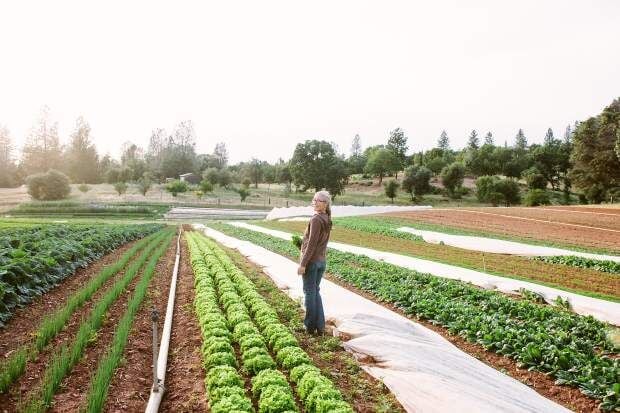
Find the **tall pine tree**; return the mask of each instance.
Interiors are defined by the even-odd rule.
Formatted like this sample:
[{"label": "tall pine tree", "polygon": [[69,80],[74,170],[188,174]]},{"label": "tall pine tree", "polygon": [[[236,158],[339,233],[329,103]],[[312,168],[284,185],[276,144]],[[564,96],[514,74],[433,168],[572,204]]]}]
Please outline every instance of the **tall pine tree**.
[{"label": "tall pine tree", "polygon": [[474,128],[470,134],[469,138],[468,139],[468,149],[478,150],[479,146],[479,140],[477,131]]},{"label": "tall pine tree", "polygon": [[62,169],[62,151],[58,135],[57,124],[50,121],[49,108],[44,106],[39,117],[35,123],[28,136],[22,151],[22,156],[21,165],[26,175],[30,175],[42,172],[46,172],[50,169]]},{"label": "tall pine tree", "polygon": [[489,130],[486,135],[484,139],[485,146],[486,145],[494,145],[494,140],[493,135]]},{"label": "tall pine tree", "polygon": [[95,145],[90,141],[90,127],[83,117],[79,117],[76,121],[75,128],[70,137],[70,141],[65,153],[65,168],[70,178],[73,183],[87,183],[92,184],[100,182],[99,169],[97,166],[99,160]]},{"label": "tall pine tree", "polygon": [[450,149],[449,138],[447,133],[446,130],[443,130],[438,140],[437,147],[443,150],[444,152],[449,150]]}]

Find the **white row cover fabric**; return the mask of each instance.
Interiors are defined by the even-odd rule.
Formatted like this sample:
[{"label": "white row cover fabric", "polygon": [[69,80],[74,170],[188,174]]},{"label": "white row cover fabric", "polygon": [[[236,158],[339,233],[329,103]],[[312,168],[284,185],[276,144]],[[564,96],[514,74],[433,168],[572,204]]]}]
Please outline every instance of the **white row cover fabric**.
[{"label": "white row cover fabric", "polygon": [[447,245],[470,250],[493,253],[529,256],[577,256],[585,258],[600,260],[608,260],[620,263],[620,256],[605,255],[580,252],[558,248],[541,246],[511,241],[483,237],[459,235],[448,234],[439,232],[420,230],[409,227],[399,227],[398,231],[405,232],[421,236],[426,242],[431,243],[438,244],[442,242]]},{"label": "white row cover fabric", "polygon": [[[539,293],[547,302],[552,303],[558,296],[568,300],[574,312],[583,315],[590,315],[600,320],[616,325],[620,325],[620,304],[577,294],[529,282],[506,278],[460,267],[388,252],[379,251],[367,248],[335,242],[329,242],[328,247],[341,251],[365,256],[374,259],[417,271],[423,273],[429,273],[439,277],[462,280],[482,287],[486,289],[495,289],[507,293],[512,293],[518,291],[522,288]],[[290,240],[291,234],[283,231],[273,230],[258,226],[239,222],[228,222],[232,225],[271,235],[278,238]]]},{"label": "white row cover fabric", "polygon": [[[438,334],[406,318],[327,280],[321,282],[321,293],[327,322],[336,325],[335,331],[345,338],[351,338],[343,344],[347,350],[362,356],[370,356],[371,364],[362,362],[362,367],[370,374],[385,384],[408,412],[480,412],[508,412],[512,413],[533,412],[569,412],[565,408],[543,397],[525,385],[510,377],[505,375],[463,352]],[[197,225],[210,237],[230,248],[236,248],[251,261],[262,267],[266,274],[294,300],[303,302],[303,290],[301,277],[296,274],[297,263],[257,245],[228,236],[212,229]]]},{"label": "white row cover fabric", "polygon": [[[432,206],[395,206],[391,205],[379,206],[331,206],[332,217],[336,217],[357,216],[374,214],[392,212],[404,212],[426,210],[432,209]],[[267,216],[266,220],[271,220],[295,217],[311,217],[314,212],[312,206],[308,206],[304,207],[291,207],[273,208]]]}]

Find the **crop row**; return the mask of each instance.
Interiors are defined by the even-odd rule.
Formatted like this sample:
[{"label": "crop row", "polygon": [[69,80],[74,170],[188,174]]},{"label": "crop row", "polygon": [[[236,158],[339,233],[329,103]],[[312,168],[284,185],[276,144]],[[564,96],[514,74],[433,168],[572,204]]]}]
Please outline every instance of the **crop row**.
[{"label": "crop row", "polygon": [[[54,351],[42,376],[42,380],[38,387],[31,393],[21,410],[28,413],[43,412],[48,408],[63,379],[68,375],[76,364],[81,360],[85,350],[93,341],[106,319],[105,315],[110,308],[121,296],[148,260],[147,268],[149,268],[152,262],[156,262],[166,249],[173,234],[170,230],[163,232],[150,242],[138,259],[132,263],[125,273],[123,277],[107,290],[100,300],[96,302],[93,308],[85,319],[81,323],[78,330],[73,339]],[[150,277],[149,273],[145,271],[142,278]]]},{"label": "crop row", "polygon": [[334,226],[370,233],[374,233],[407,240],[424,242],[422,237],[414,234],[401,231],[398,231],[394,225],[390,225],[379,220],[364,218],[349,217],[345,218],[338,218],[334,219]]},{"label": "crop row", "polygon": [[620,263],[608,260],[600,260],[592,259],[576,256],[541,256],[533,258],[536,260],[555,264],[559,264],[573,267],[590,269],[613,274],[620,274]]},{"label": "crop row", "polygon": [[69,297],[65,305],[44,318],[32,334],[34,340],[25,343],[7,356],[0,364],[0,393],[4,392],[24,371],[28,359],[33,360],[46,345],[62,330],[72,314],[76,311],[97,292],[106,281],[121,271],[136,254],[146,247],[144,257],[154,248],[153,240],[163,234],[155,233],[139,241],[114,264],[103,268],[99,273],[91,278],[86,285]]},{"label": "crop row", "polygon": [[85,267],[90,263],[123,244],[150,234],[161,228],[161,225],[146,224],[144,225],[42,225],[6,228],[0,230],[0,327],[9,319],[15,307],[29,303],[33,298],[46,292],[80,267]]},{"label": "crop row", "polygon": [[[480,289],[463,282],[421,273],[371,259],[363,256],[328,249],[329,272],[340,279],[371,293],[381,301],[392,303],[407,313],[443,326],[452,334],[457,334],[492,351],[513,358],[522,366],[551,374],[561,384],[577,386],[587,396],[601,400],[601,408],[608,410],[620,408],[620,360],[617,356],[617,350],[608,338],[609,326],[591,317],[583,317],[558,307],[542,305],[526,300],[515,300],[498,292]],[[217,229],[235,237],[249,241],[281,254],[296,258],[299,252],[292,243],[263,234],[223,224],[216,224]]]},{"label": "crop row", "polygon": [[[288,328],[280,323],[276,312],[260,295],[253,284],[231,261],[227,255],[212,242],[201,236],[193,235],[194,248],[199,248],[204,259],[205,269],[210,275],[220,308],[224,310],[225,320],[216,323],[217,330],[233,332],[230,337],[240,350],[242,373],[252,377],[252,394],[257,402],[259,412],[280,412],[297,410],[291,388],[285,375],[276,368],[276,363],[284,371],[288,372],[291,381],[296,383],[297,393],[307,412],[352,412],[351,407],[342,400],[342,396],[330,380],[321,374],[320,370],[313,365],[308,355],[300,348],[297,340]],[[233,369],[238,365],[232,347],[220,346],[205,342],[203,350],[208,368],[214,361],[228,363],[228,369]]]}]

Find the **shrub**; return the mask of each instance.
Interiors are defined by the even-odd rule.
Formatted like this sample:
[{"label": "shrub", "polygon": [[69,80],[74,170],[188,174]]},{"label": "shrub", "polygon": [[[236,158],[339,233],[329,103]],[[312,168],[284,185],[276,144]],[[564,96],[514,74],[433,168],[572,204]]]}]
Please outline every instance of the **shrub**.
[{"label": "shrub", "polygon": [[166,189],[169,193],[170,192],[173,197],[176,197],[178,193],[182,193],[185,192],[189,189],[187,183],[183,181],[175,180],[170,182],[166,185]]},{"label": "shrub", "polygon": [[529,189],[546,189],[547,185],[547,181],[545,178],[535,166],[526,170],[522,173],[527,183]]},{"label": "shrub", "polygon": [[91,189],[90,186],[87,185],[83,183],[84,184],[80,184],[77,188],[80,192],[85,193],[89,191]]},{"label": "shrub", "polygon": [[242,182],[243,188],[244,186],[247,190],[251,184],[251,180],[247,178],[245,178]]},{"label": "shrub", "polygon": [[120,196],[126,192],[128,187],[128,186],[125,182],[121,181],[120,182],[116,182],[114,185],[114,188],[115,190],[118,194]]},{"label": "shrub", "polygon": [[399,184],[395,180],[391,180],[391,181],[384,183],[385,194],[389,199],[390,197],[392,204],[394,201],[395,196],[396,198],[398,187],[399,189]]},{"label": "shrub", "polygon": [[547,191],[540,189],[531,189],[526,193],[524,201],[526,206],[530,206],[549,205],[551,202]]},{"label": "shrub", "polygon": [[415,165],[416,166],[411,166],[405,169],[403,182],[402,185],[403,190],[411,195],[412,202],[415,197],[419,197],[431,191],[430,180],[432,174],[431,170],[423,166]]},{"label": "shrub", "polygon": [[441,172],[441,177],[442,185],[444,186],[449,197],[454,198],[460,198],[460,189],[463,183],[465,174],[465,167],[461,163],[455,162],[448,166],[444,167]]},{"label": "shrub", "polygon": [[28,192],[34,199],[41,200],[57,200],[67,198],[70,192],[69,178],[59,171],[51,169],[49,172],[36,174],[27,177],[26,181],[28,188]]},{"label": "shrub", "polygon": [[507,205],[516,204],[520,202],[520,190],[517,182],[511,179],[500,179],[495,176],[481,176],[476,181],[477,197],[480,202],[488,202],[496,206],[503,201]]},{"label": "shrub", "polygon": [[242,203],[243,202],[244,202],[247,197],[248,196],[250,195],[250,191],[247,189],[242,187],[243,188],[241,188],[236,189],[236,191],[239,195]]},{"label": "shrub", "polygon": [[152,186],[152,181],[147,177],[141,177],[137,182],[137,186],[140,193],[144,196],[146,196],[146,195],[151,188]]},{"label": "shrub", "polygon": [[200,183],[200,188],[203,193],[208,193],[213,191],[213,185],[209,180],[203,179]]}]

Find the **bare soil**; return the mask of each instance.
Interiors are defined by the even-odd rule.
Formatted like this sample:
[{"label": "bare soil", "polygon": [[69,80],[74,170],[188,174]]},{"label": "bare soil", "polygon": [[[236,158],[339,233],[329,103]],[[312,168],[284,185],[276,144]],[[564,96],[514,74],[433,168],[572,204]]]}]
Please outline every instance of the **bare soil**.
[{"label": "bare soil", "polygon": [[516,217],[498,216],[494,214],[483,214],[462,209],[439,209],[435,210],[382,214],[381,216],[394,217],[409,220],[413,222],[430,223],[450,227],[486,232],[493,234],[515,236],[536,241],[549,241],[565,245],[570,245],[585,248],[594,248],[606,250],[616,254],[620,254],[620,232],[603,231],[599,229],[588,228],[576,226],[568,226],[560,223],[525,220]]},{"label": "bare soil", "polygon": [[165,386],[166,391],[160,407],[160,412],[209,412],[204,382],[205,374],[200,353],[201,343],[201,333],[194,311],[193,303],[194,299],[194,280],[187,244],[182,236],[181,253],[173,320]]},{"label": "bare soil", "polygon": [[172,242],[164,255],[159,260],[147,294],[136,316],[130,333],[121,364],[116,370],[108,392],[108,397],[104,408],[104,412],[143,412],[149,399],[153,376],[152,371],[152,328],[151,313],[154,306],[159,315],[158,330],[160,340],[166,311],[170,282],[175,260],[176,250],[176,242]]}]

